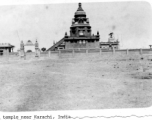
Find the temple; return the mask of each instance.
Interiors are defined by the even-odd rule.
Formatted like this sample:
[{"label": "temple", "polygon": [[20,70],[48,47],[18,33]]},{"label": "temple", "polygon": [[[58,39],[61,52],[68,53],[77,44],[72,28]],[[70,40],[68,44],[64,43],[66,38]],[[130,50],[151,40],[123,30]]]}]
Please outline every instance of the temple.
[{"label": "temple", "polygon": [[65,36],[59,41],[58,42],[53,44],[54,45],[47,50],[47,51],[52,50],[50,51],[54,51],[62,49],[71,49],[84,48],[88,49],[92,48],[97,49],[101,48],[102,49],[109,49],[113,48],[113,44],[115,46],[114,48],[118,49],[118,47],[119,43],[117,42],[115,43],[114,39],[112,38],[110,39],[113,39],[113,41],[103,42],[99,43],[100,37],[98,30],[96,35],[92,34],[91,27],[89,22],[89,18],[86,17],[86,13],[83,9],[81,3],[80,4],[79,2],[77,11],[76,11],[73,19],[72,20],[72,24],[70,28],[70,35],[67,34],[67,32],[65,32]]}]

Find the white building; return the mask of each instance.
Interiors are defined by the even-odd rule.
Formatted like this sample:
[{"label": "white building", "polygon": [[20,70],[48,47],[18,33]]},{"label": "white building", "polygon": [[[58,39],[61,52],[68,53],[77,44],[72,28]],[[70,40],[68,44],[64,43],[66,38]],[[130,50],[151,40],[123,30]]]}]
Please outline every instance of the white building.
[{"label": "white building", "polygon": [[25,43],[24,47],[24,51],[27,52],[35,52],[35,44],[33,44],[31,40],[29,40]]}]

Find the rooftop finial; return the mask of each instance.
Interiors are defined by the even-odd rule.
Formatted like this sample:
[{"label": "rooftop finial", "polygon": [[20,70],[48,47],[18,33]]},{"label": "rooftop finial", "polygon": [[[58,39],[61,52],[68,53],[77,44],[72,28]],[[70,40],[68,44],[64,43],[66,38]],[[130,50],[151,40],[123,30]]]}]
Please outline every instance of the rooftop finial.
[{"label": "rooftop finial", "polygon": [[79,7],[81,7],[81,3],[79,3]]},{"label": "rooftop finial", "polygon": [[99,31],[97,31],[97,35],[99,35]]},{"label": "rooftop finial", "polygon": [[77,11],[83,11],[82,6],[81,8],[81,3],[78,4],[79,6]]},{"label": "rooftop finial", "polygon": [[65,32],[65,36],[67,36],[67,32]]},{"label": "rooftop finial", "polygon": [[109,35],[112,39],[113,36],[113,33],[112,31]]}]

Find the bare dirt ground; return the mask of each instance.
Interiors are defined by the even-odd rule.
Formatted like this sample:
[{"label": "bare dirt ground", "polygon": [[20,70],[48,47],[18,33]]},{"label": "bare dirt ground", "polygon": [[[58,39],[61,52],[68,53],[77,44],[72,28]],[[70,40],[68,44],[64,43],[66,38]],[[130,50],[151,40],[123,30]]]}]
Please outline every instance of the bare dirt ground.
[{"label": "bare dirt ground", "polygon": [[133,108],[150,107],[152,104],[152,60],[145,56],[137,55],[115,55],[111,55],[99,56],[100,55],[94,56],[89,55],[85,57],[77,56],[79,57],[62,57],[54,59],[46,57],[47,58],[27,59],[25,60],[17,58],[6,57],[0,58],[0,111],[39,111],[62,110],[73,110],[96,109],[125,108]]}]

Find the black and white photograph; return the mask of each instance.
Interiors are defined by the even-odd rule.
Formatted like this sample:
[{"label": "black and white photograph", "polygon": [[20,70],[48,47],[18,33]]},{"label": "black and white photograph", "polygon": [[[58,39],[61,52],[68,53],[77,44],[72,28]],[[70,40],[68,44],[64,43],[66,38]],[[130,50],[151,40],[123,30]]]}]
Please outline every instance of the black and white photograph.
[{"label": "black and white photograph", "polygon": [[127,109],[148,108],[152,106],[152,11],[151,4],[146,1],[134,1],[88,2],[80,1],[74,2],[52,3],[30,4],[18,4],[0,5],[0,112],[19,112],[42,111],[90,110],[117,109]]}]

